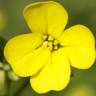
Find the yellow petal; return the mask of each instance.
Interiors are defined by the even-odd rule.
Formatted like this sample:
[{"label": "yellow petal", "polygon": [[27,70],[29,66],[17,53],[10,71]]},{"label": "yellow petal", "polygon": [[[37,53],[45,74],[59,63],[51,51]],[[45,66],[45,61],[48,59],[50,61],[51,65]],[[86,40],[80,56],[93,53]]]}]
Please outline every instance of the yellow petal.
[{"label": "yellow petal", "polygon": [[67,29],[62,33],[64,34],[61,34],[60,38],[59,36],[59,41],[62,46],[85,46],[90,47],[88,46],[92,47],[91,46],[93,47],[95,44],[95,40],[91,31],[92,30],[90,30],[86,27],[82,25],[76,25],[72,27],[68,29]]},{"label": "yellow petal", "polygon": [[6,59],[8,59],[8,61],[10,61],[15,62],[20,60],[20,58],[21,58],[32,51],[36,48],[37,48],[42,44],[43,40],[42,39],[42,35],[39,33],[28,33],[30,34],[25,34],[17,36],[13,38],[8,41],[5,47],[4,52]]},{"label": "yellow petal", "polygon": [[[39,71],[42,66],[43,66],[47,59],[50,53],[50,51],[46,48],[42,47],[38,48],[42,42],[42,36],[38,33],[29,33],[31,34],[26,34],[18,36],[10,40],[9,41],[6,45],[4,50],[4,54],[6,59],[12,67],[16,74],[18,74],[20,76],[29,76],[34,74]],[[39,49],[36,49],[37,48]]]},{"label": "yellow petal", "polygon": [[87,27],[81,25],[78,25],[74,26],[64,31],[64,32],[60,38],[59,39],[59,43],[60,41],[61,45],[65,46],[65,49],[67,54],[72,66],[80,69],[87,69],[91,67],[94,63],[95,57],[95,40],[91,32]]},{"label": "yellow petal", "polygon": [[87,69],[91,67],[94,63],[95,59],[95,48],[92,49],[85,47],[86,48],[82,47],[66,47],[65,50],[66,48],[66,52],[72,66],[79,69]]},{"label": "yellow petal", "polygon": [[70,80],[70,72],[71,74],[70,70],[71,72],[70,67],[70,65],[68,61],[66,55],[65,57],[65,53],[63,49],[60,49],[52,54],[52,58],[49,59],[46,65],[37,76],[33,77],[31,77],[30,82],[32,87],[36,92],[41,93],[45,93],[52,90],[59,91],[65,88],[68,84]]},{"label": "yellow petal", "polygon": [[16,74],[23,77],[32,76],[38,73],[42,68],[45,64],[50,54],[50,52],[47,48],[41,47],[33,51],[19,59],[19,61],[9,62],[11,64],[12,68]]},{"label": "yellow petal", "polygon": [[62,6],[58,3],[53,1],[50,1],[46,2],[39,2],[31,4],[26,7],[25,8],[23,13],[24,13],[25,20],[27,21],[28,25],[33,32],[47,33],[55,37],[59,36],[64,29],[66,24],[67,24],[68,15],[66,11],[63,7],[64,6]]}]

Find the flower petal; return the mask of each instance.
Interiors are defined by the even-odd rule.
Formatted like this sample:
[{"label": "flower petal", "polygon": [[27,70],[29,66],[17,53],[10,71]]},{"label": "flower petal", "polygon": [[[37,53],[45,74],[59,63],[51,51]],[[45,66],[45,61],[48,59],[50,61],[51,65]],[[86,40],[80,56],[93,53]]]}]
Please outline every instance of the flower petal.
[{"label": "flower petal", "polygon": [[60,44],[63,46],[65,46],[65,49],[67,54],[72,66],[80,69],[85,69],[89,68],[94,64],[95,56],[95,40],[91,32],[87,27],[81,25],[78,25],[74,26],[64,31],[64,32],[59,39]]},{"label": "flower petal", "polygon": [[28,25],[32,31],[33,32],[47,33],[55,37],[59,36],[64,29],[66,24],[67,24],[68,15],[66,11],[63,7],[64,6],[62,6],[58,3],[53,1],[49,1],[47,2],[39,2],[31,4],[26,7],[25,8],[23,14],[24,12],[24,16],[28,24]]},{"label": "flower petal", "polygon": [[40,33],[28,33],[30,34],[25,34],[17,36],[8,41],[8,42],[5,47],[4,52],[5,56],[8,60],[9,61],[10,61],[14,62],[15,60],[15,62],[20,60],[20,58],[21,58],[27,54],[28,53],[29,53],[36,48],[37,48],[41,45],[43,41],[42,36]]},{"label": "flower petal", "polygon": [[[17,75],[25,77],[28,76],[33,75],[40,70],[45,63],[48,57],[49,57],[50,51],[46,48],[42,47],[38,48],[42,42],[42,36],[38,33],[32,33],[30,34],[26,34],[18,36],[10,40],[9,41],[6,45],[4,50],[4,54],[6,59],[12,67],[16,74],[19,74]],[[36,49],[37,48],[39,49]]]},{"label": "flower petal", "polygon": [[94,44],[95,40],[91,31],[86,27],[82,25],[76,25],[72,27],[68,29],[67,29],[62,33],[64,34],[61,34],[60,38],[59,36],[59,41],[62,46],[91,46],[89,47],[93,46],[92,47],[96,44]]},{"label": "flower petal", "polygon": [[45,93],[52,90],[59,91],[65,88],[68,84],[70,80],[70,72],[71,74],[70,70],[71,72],[70,67],[70,65],[68,61],[66,55],[65,57],[65,53],[63,49],[59,49],[59,50],[55,52],[52,54],[52,58],[49,59],[46,65],[37,76],[33,77],[31,77],[30,82],[32,86],[32,87],[36,92],[41,93]]},{"label": "flower petal", "polygon": [[95,59],[95,48],[91,49],[93,48],[83,47],[67,47],[65,48],[66,52],[66,53],[69,59],[72,66],[79,69],[87,69],[91,67],[94,63]]}]

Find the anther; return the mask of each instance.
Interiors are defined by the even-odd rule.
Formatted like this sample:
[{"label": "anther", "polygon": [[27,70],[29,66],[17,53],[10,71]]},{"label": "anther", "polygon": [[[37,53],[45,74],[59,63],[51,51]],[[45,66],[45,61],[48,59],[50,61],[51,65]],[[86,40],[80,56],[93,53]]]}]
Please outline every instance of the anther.
[{"label": "anther", "polygon": [[58,45],[55,45],[53,49],[56,50],[58,49]]},{"label": "anther", "polygon": [[52,48],[53,46],[53,42],[48,42],[48,46]]},{"label": "anther", "polygon": [[56,40],[55,39],[53,45],[58,45],[58,41]]},{"label": "anther", "polygon": [[45,35],[43,36],[43,40],[45,40],[49,37],[46,35]]},{"label": "anther", "polygon": [[53,41],[54,40],[52,36],[49,36],[48,39],[48,41]]},{"label": "anther", "polygon": [[43,44],[46,48],[48,45],[48,41],[44,41]]}]

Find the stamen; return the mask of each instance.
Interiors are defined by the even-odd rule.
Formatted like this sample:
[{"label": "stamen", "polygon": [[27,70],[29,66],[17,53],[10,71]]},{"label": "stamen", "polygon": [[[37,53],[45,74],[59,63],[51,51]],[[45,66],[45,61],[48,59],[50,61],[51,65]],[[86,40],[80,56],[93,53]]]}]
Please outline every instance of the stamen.
[{"label": "stamen", "polygon": [[53,45],[58,45],[58,41],[56,40],[55,39]]},{"label": "stamen", "polygon": [[49,36],[48,39],[48,41],[53,41],[54,40],[52,36]]},{"label": "stamen", "polygon": [[59,47],[59,43],[58,40],[54,39],[52,36],[48,35],[44,35],[43,37],[44,43],[43,41],[43,46],[47,47],[48,48],[52,51],[56,51]]},{"label": "stamen", "polygon": [[53,49],[56,50],[58,49],[58,45],[55,45]]},{"label": "stamen", "polygon": [[52,48],[53,46],[53,42],[48,42],[48,46]]},{"label": "stamen", "polygon": [[44,41],[43,44],[46,48],[48,45],[48,41]]},{"label": "stamen", "polygon": [[46,35],[45,35],[43,36],[43,40],[45,40],[49,37]]}]

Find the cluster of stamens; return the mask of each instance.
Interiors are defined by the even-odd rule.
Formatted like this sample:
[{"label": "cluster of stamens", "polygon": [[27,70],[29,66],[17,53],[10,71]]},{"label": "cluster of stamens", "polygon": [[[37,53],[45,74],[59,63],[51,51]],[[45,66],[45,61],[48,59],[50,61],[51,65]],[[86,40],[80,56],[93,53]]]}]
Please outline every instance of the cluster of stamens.
[{"label": "cluster of stamens", "polygon": [[47,35],[44,35],[43,38],[44,42],[43,40],[43,44],[46,48],[47,47],[52,51],[58,50],[59,46],[59,45],[58,41],[51,36]]}]

